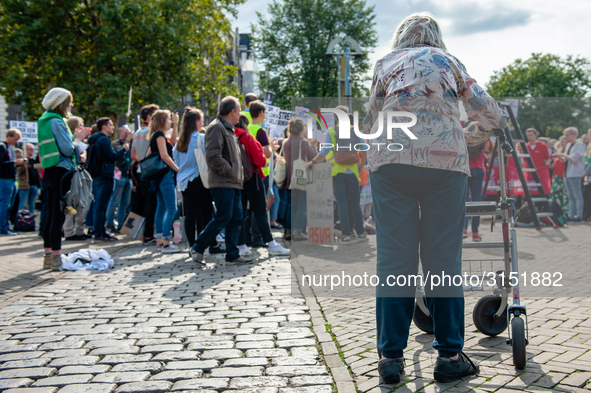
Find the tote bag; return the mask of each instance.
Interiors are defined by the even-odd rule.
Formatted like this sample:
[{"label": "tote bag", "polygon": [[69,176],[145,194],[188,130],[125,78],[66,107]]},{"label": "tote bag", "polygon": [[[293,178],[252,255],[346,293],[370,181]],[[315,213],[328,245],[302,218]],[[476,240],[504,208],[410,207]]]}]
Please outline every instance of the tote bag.
[{"label": "tote bag", "polygon": [[200,177],[204,187],[209,190],[208,175],[208,167],[205,156],[201,148],[201,139],[199,135],[198,140],[198,147],[194,151],[199,171],[199,177]]},{"label": "tote bag", "polygon": [[290,189],[303,190],[305,192],[307,183],[307,162],[301,159],[301,144],[304,140],[301,140],[299,146],[299,155],[298,159],[293,161],[292,176],[290,185]]},{"label": "tote bag", "polygon": [[287,177],[287,171],[286,160],[282,153],[283,153],[283,148],[286,142],[284,141],[278,156],[274,171],[274,181],[278,186],[282,186],[285,181]]}]

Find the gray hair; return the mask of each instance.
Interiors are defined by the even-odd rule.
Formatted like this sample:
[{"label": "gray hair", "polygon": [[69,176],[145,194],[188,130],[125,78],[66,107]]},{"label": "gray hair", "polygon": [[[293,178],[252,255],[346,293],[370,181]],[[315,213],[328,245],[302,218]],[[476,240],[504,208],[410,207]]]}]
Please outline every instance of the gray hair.
[{"label": "gray hair", "polygon": [[393,50],[418,46],[422,45],[436,47],[447,51],[446,47],[443,41],[441,30],[438,23],[430,13],[426,12],[412,13],[399,24],[393,36],[391,48]]},{"label": "gray hair", "polygon": [[563,134],[566,135],[567,133],[570,134],[575,134],[573,135],[578,136],[579,132],[577,128],[572,126],[570,127],[566,127],[568,128],[564,129]]}]

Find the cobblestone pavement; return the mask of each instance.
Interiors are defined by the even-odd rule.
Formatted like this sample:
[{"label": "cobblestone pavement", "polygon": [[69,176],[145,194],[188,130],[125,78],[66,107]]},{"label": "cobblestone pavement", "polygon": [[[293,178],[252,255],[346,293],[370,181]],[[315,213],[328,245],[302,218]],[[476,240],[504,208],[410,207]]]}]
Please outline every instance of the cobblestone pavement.
[{"label": "cobblestone pavement", "polygon": [[[63,276],[64,272],[54,272],[42,269],[43,259],[42,239],[34,232],[29,233],[22,233],[17,236],[0,238],[0,307],[10,303],[10,301],[24,292],[36,286],[50,283]],[[82,242],[63,241],[63,253],[75,252],[81,248],[103,248],[113,255],[120,250],[135,243],[120,235],[120,241],[109,243],[100,243],[89,240]]]},{"label": "cobblestone pavement", "polygon": [[[525,370],[516,370],[513,366],[511,347],[505,343],[507,332],[493,338],[478,332],[472,321],[472,311],[477,299],[492,292],[466,292],[466,333],[465,352],[481,366],[480,376],[448,384],[433,382],[433,370],[437,355],[431,347],[434,336],[425,334],[412,324],[408,346],[405,351],[406,373],[400,384],[393,386],[380,385],[377,363],[375,320],[375,300],[364,292],[352,293],[332,297],[326,289],[314,288],[329,333],[335,338],[336,347],[330,349],[328,343],[321,343],[325,354],[331,350],[343,359],[348,370],[347,375],[341,375],[341,380],[353,381],[359,392],[435,392],[444,391],[455,392],[484,391],[513,392],[517,390],[533,392],[567,391],[565,392],[591,391],[591,301],[589,297],[560,296],[551,298],[531,297],[521,303],[527,306],[529,327],[529,344],[527,348],[527,364]],[[530,229],[518,229],[518,240],[520,271],[557,271],[577,273],[580,279],[577,283],[565,282],[564,294],[581,294],[579,285],[584,285],[588,294],[591,272],[589,268],[591,227],[587,224],[557,230],[546,228],[540,232]],[[307,274],[347,269],[353,260],[372,275],[372,264],[359,262],[375,257],[375,235],[368,243],[336,247],[296,247],[297,258],[292,258],[294,265]],[[465,252],[465,257],[471,259],[495,258],[496,252],[471,250]],[[495,236],[485,233],[485,241],[493,241]],[[305,288],[310,294],[314,295],[310,288]],[[340,377],[333,375],[338,383]],[[483,227],[491,223],[485,221]],[[320,260],[324,265],[319,268]]]},{"label": "cobblestone pavement", "polygon": [[206,256],[209,265],[203,269],[196,266],[185,253],[163,255],[150,248],[138,246],[121,251],[117,256],[115,268],[107,272],[70,272],[54,283],[39,288],[0,310],[0,390],[11,393],[34,392],[38,393],[153,392],[257,392],[261,393],[332,392],[333,380],[319,353],[306,301],[301,294],[293,293],[291,267],[288,259],[268,258],[264,248],[253,264],[239,266],[223,262],[222,256]]}]

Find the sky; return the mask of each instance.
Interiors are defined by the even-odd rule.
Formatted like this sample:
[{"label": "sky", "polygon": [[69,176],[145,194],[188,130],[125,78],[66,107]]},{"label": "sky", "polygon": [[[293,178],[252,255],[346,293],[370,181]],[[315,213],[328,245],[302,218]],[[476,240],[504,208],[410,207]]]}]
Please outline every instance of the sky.
[{"label": "sky", "polygon": [[[378,45],[370,55],[370,60],[374,63],[389,52],[389,42],[397,26],[405,17],[414,12],[425,11],[431,12],[439,22],[443,33],[443,38],[449,52],[460,60],[466,67],[469,73],[481,86],[485,86],[494,72],[500,70],[518,58],[527,59],[534,52],[550,53],[561,56],[578,55],[591,59],[591,0],[567,0],[559,2],[548,0],[533,1],[529,0],[483,0],[479,1],[449,0],[395,0],[385,1],[367,0],[367,6],[375,6],[376,24],[378,35]],[[248,0],[238,7],[238,18],[233,21],[234,29],[238,28],[241,33],[251,33],[251,24],[257,22],[256,10],[266,15],[270,0]]]}]

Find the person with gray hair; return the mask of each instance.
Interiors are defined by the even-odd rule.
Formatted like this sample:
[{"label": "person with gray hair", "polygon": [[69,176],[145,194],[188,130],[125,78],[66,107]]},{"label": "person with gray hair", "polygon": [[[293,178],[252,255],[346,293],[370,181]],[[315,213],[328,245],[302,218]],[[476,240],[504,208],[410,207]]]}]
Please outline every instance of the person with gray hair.
[{"label": "person with gray hair", "polygon": [[[398,27],[392,41],[392,51],[380,59],[375,66],[367,115],[364,121],[365,134],[374,134],[368,158],[377,232],[377,276],[385,283],[390,275],[410,277],[418,274],[419,255],[424,274],[442,277],[461,275],[462,236],[465,216],[465,200],[470,172],[467,144],[474,145],[486,142],[494,129],[505,127],[503,112],[493,98],[469,76],[463,64],[447,52],[438,22],[428,12],[409,15]],[[462,352],[464,341],[464,301],[462,285],[446,282],[438,287],[425,286],[426,304],[434,323],[434,348],[440,353],[434,368],[434,378],[441,382],[449,382],[478,373],[479,367]],[[413,314],[416,284],[409,280],[406,286],[377,286],[376,291],[376,315],[379,361],[378,370],[385,384],[399,383],[404,366],[403,351],[406,347]],[[414,138],[396,127],[389,133],[381,132],[389,111],[407,112],[404,117],[397,114],[394,122],[416,121],[409,128]],[[460,121],[459,101],[461,101],[471,121],[470,127],[464,130]],[[395,151],[379,147],[398,142],[403,149]]]},{"label": "person with gray hair", "polygon": [[554,155],[562,160],[565,164],[565,180],[569,203],[569,212],[567,220],[578,223],[582,221],[583,215],[584,203],[582,187],[582,178],[585,173],[585,161],[586,147],[584,143],[577,139],[579,130],[575,127],[568,127],[563,132],[567,145],[565,153],[555,153]]}]

